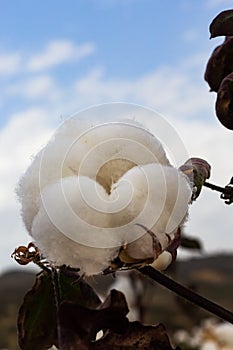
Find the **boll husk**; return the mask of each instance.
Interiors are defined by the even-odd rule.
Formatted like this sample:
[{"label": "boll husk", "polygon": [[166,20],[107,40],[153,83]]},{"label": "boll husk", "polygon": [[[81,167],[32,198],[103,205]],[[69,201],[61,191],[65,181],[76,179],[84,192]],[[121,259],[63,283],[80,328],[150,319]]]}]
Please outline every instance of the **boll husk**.
[{"label": "boll husk", "polygon": [[45,258],[55,265],[67,265],[78,268],[88,275],[97,274],[108,268],[123,248],[132,261],[152,259],[156,260],[162,252],[166,250],[178,229],[185,221],[192,192],[188,178],[180,171],[171,166],[161,144],[157,138],[139,124],[131,120],[113,121],[88,121],[71,118],[64,122],[47,145],[37,154],[32,163],[20,180],[17,190],[22,209],[22,218],[29,233]]}]

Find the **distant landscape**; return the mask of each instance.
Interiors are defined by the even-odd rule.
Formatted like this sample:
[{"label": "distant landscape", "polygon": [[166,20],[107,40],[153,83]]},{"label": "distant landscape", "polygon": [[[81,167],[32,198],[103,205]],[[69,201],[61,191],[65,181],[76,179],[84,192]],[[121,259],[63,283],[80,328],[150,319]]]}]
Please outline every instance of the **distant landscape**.
[{"label": "distant landscape", "polygon": [[[195,290],[202,295],[212,300],[233,311],[233,255],[226,255],[222,254],[217,256],[211,256],[191,259],[186,261],[177,261],[173,267],[166,273],[176,280],[186,285]],[[154,324],[162,321],[170,333],[177,329],[182,328],[189,329],[194,325],[199,323],[201,319],[212,316],[210,314],[177,297],[171,292],[145,278],[144,285],[143,307],[144,309],[144,322]],[[0,277],[0,296],[1,300],[0,309],[0,349],[18,350],[16,324],[18,308],[22,302],[24,294],[30,289],[34,282],[35,276],[35,272],[26,272],[23,268],[19,270],[5,272]],[[103,294],[104,290],[113,282],[113,276],[101,276],[89,281],[99,293]]]}]

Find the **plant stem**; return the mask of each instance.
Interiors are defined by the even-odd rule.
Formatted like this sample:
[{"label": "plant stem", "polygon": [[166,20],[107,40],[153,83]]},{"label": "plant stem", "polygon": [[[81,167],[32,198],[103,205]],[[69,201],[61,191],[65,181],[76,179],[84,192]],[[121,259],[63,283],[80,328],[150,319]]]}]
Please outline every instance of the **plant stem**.
[{"label": "plant stem", "polygon": [[225,188],[219,186],[206,182],[205,182],[203,186],[204,186],[211,189],[212,190],[222,193],[226,192],[225,191]]},{"label": "plant stem", "polygon": [[59,282],[59,278],[57,269],[54,267],[52,267],[51,272],[52,282],[54,290],[54,294],[55,298],[57,315],[57,332],[59,348],[61,350],[67,350],[62,347],[61,331],[59,317],[59,311],[61,300]]},{"label": "plant stem", "polygon": [[225,309],[219,305],[207,299],[192,291],[180,284],[176,282],[167,276],[150,266],[145,266],[138,269],[141,273],[149,277],[173,292],[200,307],[224,320],[233,324],[233,313]]}]

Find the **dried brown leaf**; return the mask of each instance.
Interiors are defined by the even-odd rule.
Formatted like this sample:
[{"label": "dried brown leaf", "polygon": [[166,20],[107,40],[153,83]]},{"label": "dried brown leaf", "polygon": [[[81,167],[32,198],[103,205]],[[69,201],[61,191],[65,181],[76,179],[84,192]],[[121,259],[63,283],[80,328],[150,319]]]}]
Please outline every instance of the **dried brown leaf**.
[{"label": "dried brown leaf", "polygon": [[128,320],[126,317],[128,310],[127,304],[124,296],[120,291],[112,290],[110,294],[102,305],[97,309],[92,309],[84,307],[80,305],[65,302],[61,304],[59,312],[62,346],[66,346],[66,349],[85,349],[90,349],[91,344],[95,338],[98,331],[106,329],[118,333],[123,333],[128,326]]},{"label": "dried brown leaf", "polygon": [[229,74],[233,71],[233,59],[232,61],[233,53],[233,37],[231,36],[226,38],[222,45],[216,47],[211,56],[207,64],[205,73],[204,77],[211,89],[209,90],[217,92],[223,79]]},{"label": "dried brown leaf", "polygon": [[209,29],[211,35],[211,39],[212,38],[220,36],[233,36],[233,10],[231,9],[223,11],[216,16],[211,23]]},{"label": "dried brown leaf", "polygon": [[128,326],[124,334],[118,334],[110,332],[102,339],[93,344],[90,348],[92,350],[125,350],[129,349],[142,350],[172,350],[168,335],[167,335],[165,327],[161,324],[154,326],[145,326],[138,322],[131,322]]},{"label": "dried brown leaf", "polygon": [[216,114],[220,122],[227,128],[231,130],[233,130],[233,73],[231,73],[225,78],[223,80],[220,86],[217,96],[216,104],[215,106],[216,110]]}]

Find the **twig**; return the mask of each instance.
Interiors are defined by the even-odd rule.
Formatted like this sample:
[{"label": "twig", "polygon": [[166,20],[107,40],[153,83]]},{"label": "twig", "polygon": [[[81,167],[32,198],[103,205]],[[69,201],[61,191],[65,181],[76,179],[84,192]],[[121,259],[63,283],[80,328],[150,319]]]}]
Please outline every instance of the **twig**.
[{"label": "twig", "polygon": [[57,330],[59,349],[62,350],[67,350],[62,347],[61,331],[59,317],[59,310],[61,302],[60,288],[59,285],[59,278],[57,269],[54,267],[52,267],[51,272],[52,282],[54,290],[54,294],[55,298],[57,315]]},{"label": "twig", "polygon": [[155,281],[189,301],[224,320],[233,324],[233,313],[229,311],[217,304],[207,299],[192,291],[180,284],[176,282],[167,276],[150,266],[145,266],[138,269],[141,273],[149,277]]},{"label": "twig", "polygon": [[223,193],[225,192],[225,188],[219,186],[206,182],[205,181],[204,186],[218,192]]},{"label": "twig", "polygon": [[222,187],[206,182],[202,185],[204,186],[211,189],[212,190],[222,193],[221,194],[220,198],[225,200],[225,204],[229,205],[233,203],[233,177],[230,182],[227,186],[223,187]]}]

